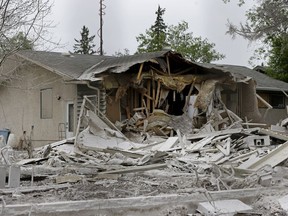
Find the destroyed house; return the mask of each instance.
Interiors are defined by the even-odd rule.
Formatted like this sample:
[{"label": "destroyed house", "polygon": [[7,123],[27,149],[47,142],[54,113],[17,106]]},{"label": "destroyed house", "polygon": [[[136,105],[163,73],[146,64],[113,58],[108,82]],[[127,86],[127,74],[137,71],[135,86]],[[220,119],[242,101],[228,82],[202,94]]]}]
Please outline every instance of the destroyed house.
[{"label": "destroyed house", "polygon": [[[255,122],[263,122],[264,118],[259,111],[255,84],[254,80],[240,73],[235,73],[233,67],[227,68],[219,65],[194,63],[186,60],[179,54],[171,51],[164,51],[119,57],[69,54],[50,52],[28,51],[21,51],[10,57],[2,66],[0,93],[1,103],[0,120],[0,128],[7,128],[20,137],[23,131],[31,132],[33,128],[33,138],[35,145],[40,145],[75,135],[77,123],[83,98],[86,94],[97,109],[97,113],[103,114],[113,123],[127,120],[138,120],[147,117],[151,117],[150,121],[155,123],[149,128],[157,134],[170,134],[174,124],[186,133],[192,133],[194,129],[198,130],[209,121],[213,130],[219,130],[226,127],[230,127],[242,121],[240,118]],[[163,123],[164,116],[170,116],[165,128]],[[152,116],[161,114],[160,122]],[[144,121],[139,121],[137,126],[143,127]]]}]

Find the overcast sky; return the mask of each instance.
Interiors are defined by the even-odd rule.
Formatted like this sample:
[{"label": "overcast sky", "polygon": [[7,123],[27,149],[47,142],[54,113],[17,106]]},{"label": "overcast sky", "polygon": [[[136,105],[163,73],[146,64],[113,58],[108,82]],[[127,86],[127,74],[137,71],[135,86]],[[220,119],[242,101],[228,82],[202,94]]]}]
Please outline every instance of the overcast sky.
[{"label": "overcast sky", "polygon": [[[121,51],[125,48],[129,49],[131,54],[135,53],[137,46],[137,42],[135,37],[142,33],[152,25],[156,18],[155,12],[159,5],[166,10],[164,16],[164,21],[169,25],[175,25],[184,20],[189,23],[189,30],[196,36],[200,36],[203,38],[207,38],[209,42],[215,43],[217,51],[226,55],[225,59],[215,63],[222,63],[248,66],[248,58],[252,55],[253,46],[248,46],[248,42],[239,37],[233,39],[226,34],[227,28],[226,24],[228,19],[234,23],[238,23],[245,20],[245,11],[252,6],[248,3],[241,7],[236,6],[238,1],[233,0],[234,3],[224,4],[222,0],[123,0],[104,0],[104,4],[106,5],[103,30],[104,48],[104,52],[109,55],[113,54],[117,51]],[[60,39],[65,46],[56,50],[62,52],[73,51],[74,38],[80,39],[80,31],[83,25],[89,28],[91,35],[96,34],[100,27],[99,22],[99,0],[55,0],[51,16],[57,26],[52,30],[55,40]],[[95,36],[95,44],[99,48],[99,38]]]}]

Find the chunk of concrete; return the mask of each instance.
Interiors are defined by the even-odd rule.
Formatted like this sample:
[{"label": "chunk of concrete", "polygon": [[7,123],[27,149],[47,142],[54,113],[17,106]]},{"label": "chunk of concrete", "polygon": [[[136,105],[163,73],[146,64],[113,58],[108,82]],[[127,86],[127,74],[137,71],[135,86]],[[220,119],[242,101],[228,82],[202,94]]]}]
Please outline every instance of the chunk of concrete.
[{"label": "chunk of concrete", "polygon": [[11,165],[9,170],[9,174],[8,187],[10,187],[15,188],[20,186],[20,177],[21,171],[20,166],[12,165]]},{"label": "chunk of concrete", "polygon": [[253,135],[249,136],[243,139],[244,142],[247,146],[252,147],[258,147],[269,146],[270,144],[270,137],[268,136],[264,136]]},{"label": "chunk of concrete", "polygon": [[249,206],[239,200],[233,199],[235,200],[220,200],[208,202],[205,202],[199,203],[197,210],[197,211],[206,216],[211,216],[222,215],[231,216],[238,212],[247,212],[252,210],[252,207]]},{"label": "chunk of concrete", "polygon": [[261,176],[260,177],[259,181],[260,185],[261,185],[265,187],[267,187],[271,186],[272,180],[272,175],[268,175],[270,174]]}]

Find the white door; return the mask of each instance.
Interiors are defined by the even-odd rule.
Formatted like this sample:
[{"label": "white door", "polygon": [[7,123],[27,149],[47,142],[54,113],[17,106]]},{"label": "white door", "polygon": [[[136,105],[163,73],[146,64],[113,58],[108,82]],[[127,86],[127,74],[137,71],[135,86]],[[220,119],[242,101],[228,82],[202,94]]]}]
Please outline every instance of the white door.
[{"label": "white door", "polygon": [[72,102],[67,102],[66,109],[66,114],[67,112],[66,119],[66,138],[70,138],[73,137],[74,133],[74,103]]}]

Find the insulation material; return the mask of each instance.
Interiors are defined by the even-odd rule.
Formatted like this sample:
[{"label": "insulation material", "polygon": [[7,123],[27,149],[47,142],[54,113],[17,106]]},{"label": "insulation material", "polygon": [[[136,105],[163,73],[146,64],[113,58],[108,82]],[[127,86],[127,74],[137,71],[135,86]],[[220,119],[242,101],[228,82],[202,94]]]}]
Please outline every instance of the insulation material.
[{"label": "insulation material", "polygon": [[202,111],[206,112],[211,101],[212,100],[215,89],[216,83],[217,85],[218,80],[206,80],[206,81],[202,83],[201,88],[199,92],[198,96],[195,103],[195,107],[202,110]]},{"label": "insulation material", "polygon": [[181,92],[185,87],[187,85],[191,84],[196,78],[197,77],[190,75],[192,76],[164,76],[156,74],[155,77],[156,80],[160,80],[163,85],[169,89],[174,90],[178,91],[176,92]]}]

